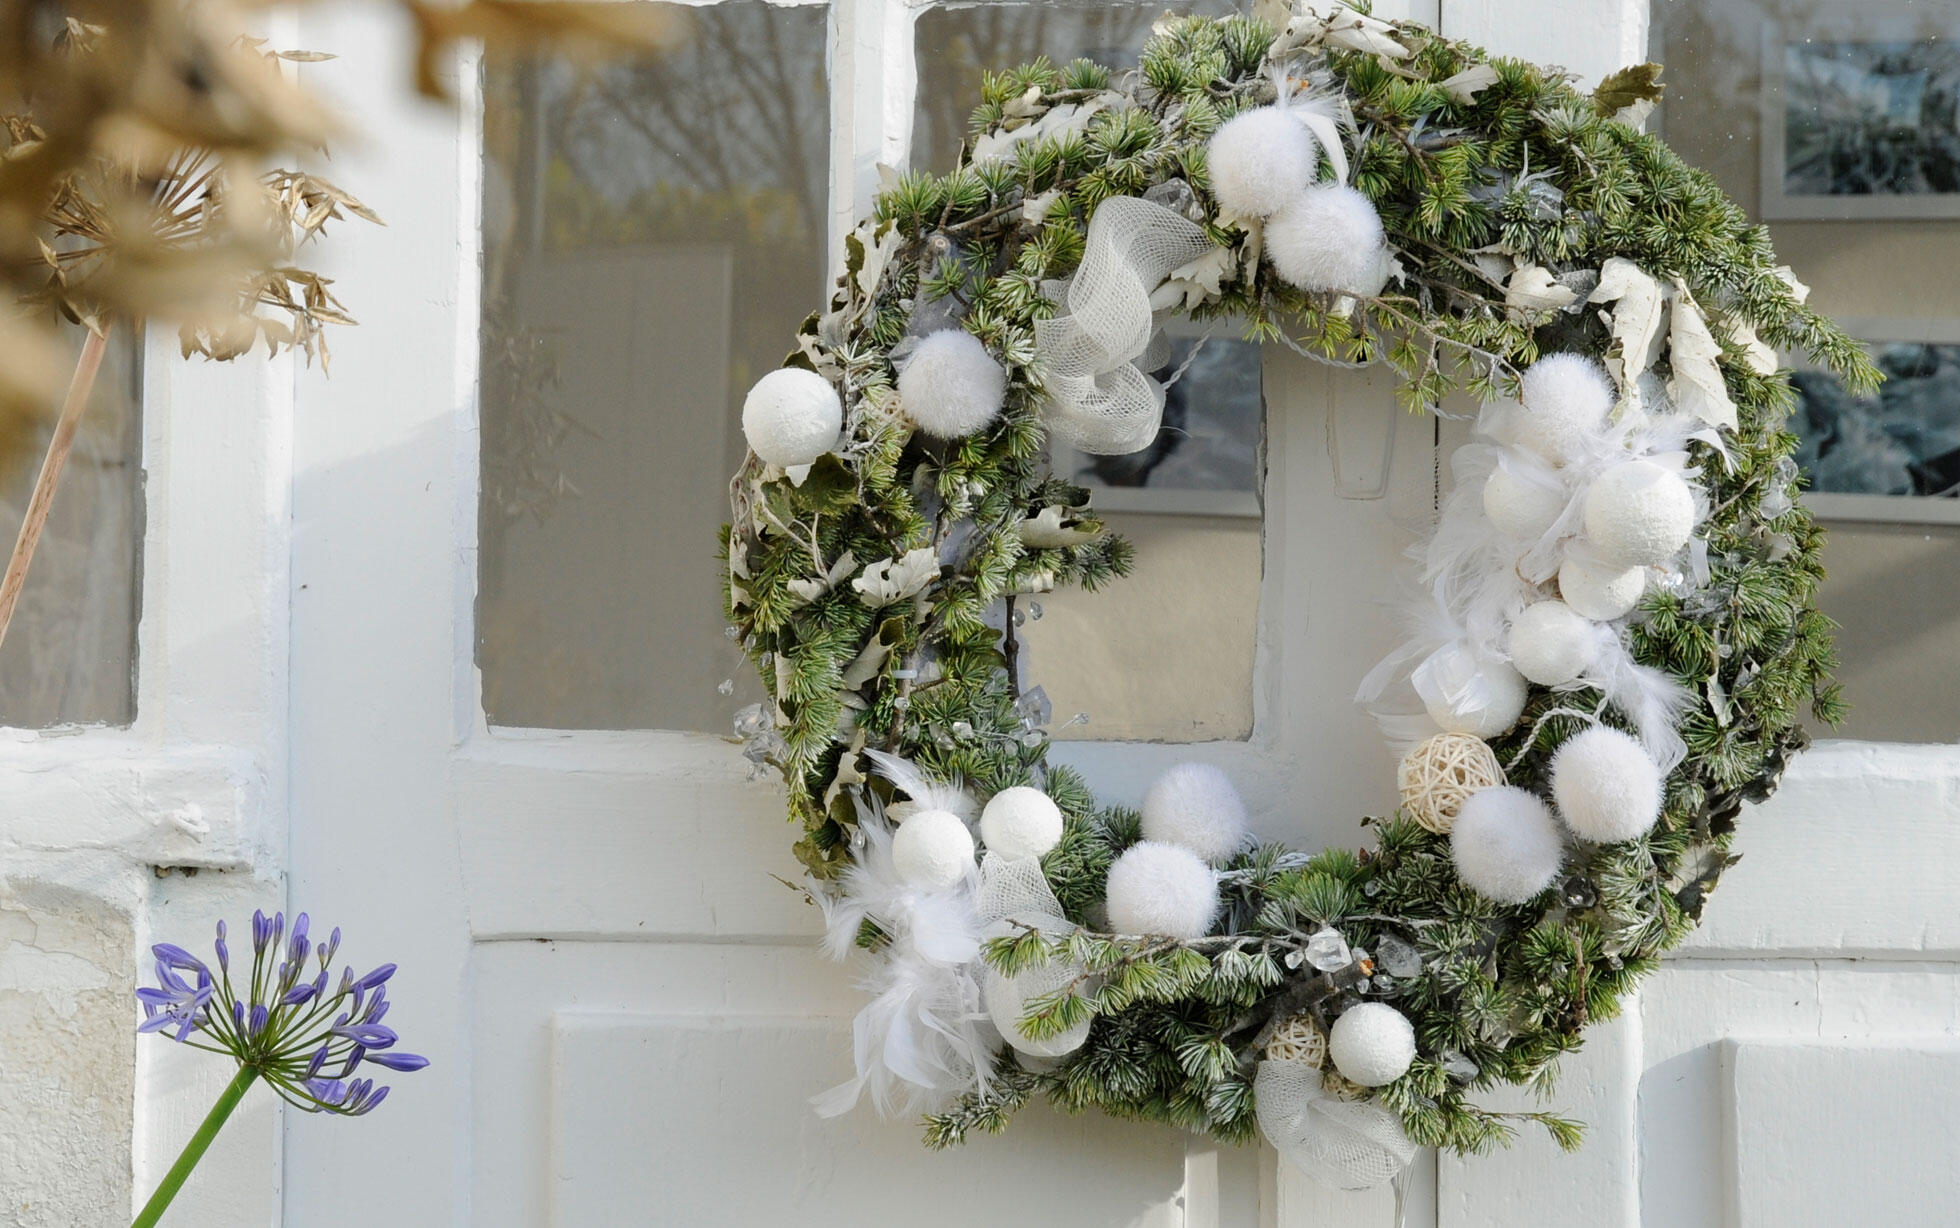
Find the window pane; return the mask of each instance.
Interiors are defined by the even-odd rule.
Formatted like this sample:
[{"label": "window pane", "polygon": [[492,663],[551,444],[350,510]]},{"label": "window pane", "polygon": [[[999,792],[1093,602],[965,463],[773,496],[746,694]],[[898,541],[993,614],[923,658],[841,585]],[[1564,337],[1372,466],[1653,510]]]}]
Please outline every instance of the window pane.
[{"label": "window pane", "polygon": [[589,66],[544,56],[493,60],[486,66],[480,547],[478,649],[487,719],[505,727],[722,729],[741,700],[717,692],[724,679],[746,684],[748,671],[720,631],[720,573],[714,533],[726,514],[726,483],[742,458],[739,403],[753,380],[779,364],[797,325],[822,296],[827,173],[826,10],[732,3],[703,8],[674,7],[669,46],[633,61]]},{"label": "window pane", "polygon": [[[1053,456],[1055,467],[1096,491],[1095,503],[1137,548],[1133,575],[1096,594],[1065,590],[1037,599],[1028,609],[1029,680],[1040,685],[1053,703],[1058,738],[1187,742],[1246,738],[1252,727],[1252,680],[1262,559],[1259,488],[1263,423],[1259,347],[1238,342],[1232,325],[1219,326],[1200,347],[1204,329],[1173,325],[1173,353],[1158,378],[1184,373],[1168,390],[1164,428],[1151,448],[1128,457]],[[980,93],[982,70],[1002,70],[1044,56],[1057,66],[1085,57],[1118,71],[1133,67],[1163,4],[1050,3],[927,10],[917,18],[918,91],[911,164],[943,172],[955,165]],[[1217,16],[1239,10],[1236,3],[1207,0],[1176,11]],[[1066,724],[1078,712],[1088,713],[1088,724]]]},{"label": "window pane", "polygon": [[[40,729],[65,724],[127,725],[132,721],[143,514],[139,340],[125,327],[111,337],[18,605],[0,653],[0,725]],[[11,551],[51,433],[52,423],[31,440],[0,487],[0,550]],[[79,354],[80,329],[73,341]]]},{"label": "window pane", "polygon": [[1839,674],[1852,708],[1842,736],[1888,740],[1960,740],[1960,691],[1945,683],[1960,673],[1960,490],[1960,145],[1954,133],[1960,103],[1960,13],[1950,5],[1896,2],[1822,9],[1800,0],[1656,0],[1653,56],[1667,65],[1668,92],[1658,120],[1667,139],[1768,225],[1779,254],[1812,289],[1811,301],[1865,340],[1893,380],[1874,397],[1852,398],[1832,379],[1808,371],[1808,355],[1785,356],[1798,370],[1800,404],[1790,423],[1814,489],[1807,499],[1830,529],[1821,607],[1841,623]]}]

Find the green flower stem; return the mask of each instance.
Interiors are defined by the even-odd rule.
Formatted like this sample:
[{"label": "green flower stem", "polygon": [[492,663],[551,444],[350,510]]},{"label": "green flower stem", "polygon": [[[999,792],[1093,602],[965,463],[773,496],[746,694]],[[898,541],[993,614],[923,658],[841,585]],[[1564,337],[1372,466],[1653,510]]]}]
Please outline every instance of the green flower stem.
[{"label": "green flower stem", "polygon": [[244,1065],[224,1090],[165,1177],[132,1224],[132,1228],[152,1228],[159,1220],[259,1074],[255,1066]]}]

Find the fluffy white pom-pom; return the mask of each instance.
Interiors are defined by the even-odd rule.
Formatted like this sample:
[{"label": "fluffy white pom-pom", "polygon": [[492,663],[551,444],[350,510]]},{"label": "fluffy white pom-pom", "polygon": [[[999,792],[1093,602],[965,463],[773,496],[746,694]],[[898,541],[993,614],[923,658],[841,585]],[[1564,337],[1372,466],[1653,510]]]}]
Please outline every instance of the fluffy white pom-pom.
[{"label": "fluffy white pom-pom", "polygon": [[1563,862],[1564,848],[1557,821],[1543,801],[1526,790],[1511,785],[1485,789],[1473,794],[1461,807],[1451,833],[1452,856],[1459,878],[1474,890],[1497,902],[1515,904],[1526,902],[1548,888]]},{"label": "fluffy white pom-pom", "polygon": [[1648,460],[1631,460],[1610,468],[1594,480],[1586,496],[1583,510],[1585,531],[1592,544],[1607,558],[1628,567],[1656,564],[1666,560],[1687,543],[1693,529],[1694,501],[1691,489],[1679,473]]},{"label": "fluffy white pom-pom", "polygon": [[1341,291],[1363,295],[1379,293],[1387,278],[1386,239],[1378,212],[1370,200],[1356,189],[1336,184],[1322,184],[1307,188],[1267,221],[1264,231],[1265,255],[1283,280],[1302,289],[1313,291]]},{"label": "fluffy white pom-pom", "polygon": [[1413,1026],[1404,1015],[1385,1003],[1364,1002],[1351,1007],[1336,1019],[1330,1031],[1328,1042],[1329,1055],[1342,1076],[1362,1086],[1377,1087],[1393,1082],[1407,1071],[1417,1053]]},{"label": "fluffy white pom-pom", "polygon": [[1530,366],[1522,376],[1523,413],[1518,415],[1515,429],[1519,441],[1557,465],[1576,455],[1583,440],[1602,431],[1614,400],[1614,392],[1604,368],[1594,359],[1576,354],[1562,353],[1546,356]]},{"label": "fluffy white pom-pom", "polygon": [[1210,930],[1220,907],[1219,889],[1213,869],[1193,852],[1173,845],[1147,841],[1132,846],[1115,860],[1106,881],[1106,904],[1111,925],[1120,933],[1162,935],[1184,940],[1202,937]]},{"label": "fluffy white pom-pom", "polygon": [[[1444,731],[1489,738],[1504,732],[1516,723],[1526,704],[1529,690],[1525,678],[1509,663],[1481,658],[1460,645],[1434,658],[1433,678],[1446,694],[1422,694],[1427,713]],[[1474,688],[1483,698],[1472,700],[1466,697]],[[1466,695],[1464,699],[1452,703],[1450,695]]]},{"label": "fluffy white pom-pom", "polygon": [[1053,849],[1062,839],[1064,823],[1062,813],[1054,802],[1041,790],[1026,786],[1014,786],[1001,791],[988,801],[980,820],[981,837],[990,852],[1007,858],[1038,857]]},{"label": "fluffy white pom-pom", "polygon": [[1599,725],[1571,738],[1561,746],[1552,759],[1552,790],[1560,815],[1577,836],[1599,843],[1615,843],[1632,839],[1647,832],[1658,818],[1662,801],[1661,772],[1640,742],[1622,731]]},{"label": "fluffy white pom-pom", "polygon": [[1218,768],[1206,764],[1186,763],[1171,767],[1148,788],[1141,805],[1141,830],[1146,840],[1172,844],[1189,850],[1208,861],[1221,862],[1240,850],[1246,842],[1249,827],[1246,807],[1228,776]]},{"label": "fluffy white pom-pom", "polygon": [[1608,565],[1604,566],[1569,555],[1561,564],[1558,574],[1558,585],[1562,600],[1576,612],[1589,619],[1608,621],[1622,617],[1635,607],[1644,593],[1647,579],[1647,569],[1638,567],[1621,569]]},{"label": "fluffy white pom-pom", "polygon": [[974,867],[975,844],[965,823],[951,811],[929,809],[913,813],[901,823],[894,834],[891,851],[894,868],[906,883],[926,889],[942,889],[959,883]]},{"label": "fluffy white pom-pom", "polygon": [[842,405],[837,391],[828,380],[807,368],[787,367],[769,372],[754,384],[745,398],[741,425],[750,448],[762,461],[784,467],[810,464],[834,448],[842,428]]},{"label": "fluffy white pom-pom", "polygon": [[1243,112],[1222,125],[1208,142],[1206,163],[1214,194],[1225,210],[1243,217],[1266,217],[1280,210],[1316,178],[1319,152],[1314,138],[1297,119],[1272,105]]},{"label": "fluffy white pom-pom", "polygon": [[1594,663],[1598,645],[1594,624],[1562,601],[1548,600],[1532,604],[1514,616],[1508,633],[1507,647],[1513,666],[1527,679],[1548,687],[1570,682]]},{"label": "fluffy white pom-pom", "polygon": [[918,343],[898,377],[897,390],[904,413],[927,434],[944,440],[972,435],[995,421],[1003,407],[1007,382],[1005,371],[978,338],[958,327],[931,332]]},{"label": "fluffy white pom-pom", "polygon": [[1566,491],[1558,485],[1533,481],[1499,465],[1487,478],[1482,494],[1482,504],[1487,517],[1496,528],[1511,536],[1529,541],[1538,539],[1550,528],[1563,511],[1567,501]]}]

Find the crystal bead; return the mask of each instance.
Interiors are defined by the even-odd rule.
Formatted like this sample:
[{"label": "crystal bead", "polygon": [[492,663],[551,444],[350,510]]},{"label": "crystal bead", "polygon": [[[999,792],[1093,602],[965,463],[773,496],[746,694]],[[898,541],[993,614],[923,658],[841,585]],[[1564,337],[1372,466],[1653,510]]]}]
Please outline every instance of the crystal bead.
[{"label": "crystal bead", "polygon": [[1283,961],[1288,969],[1293,970],[1300,968],[1305,959],[1304,951],[1295,950],[1290,952],[1285,956]]},{"label": "crystal bead", "polygon": [[1421,975],[1424,965],[1421,956],[1413,946],[1396,936],[1385,934],[1377,941],[1376,958],[1385,971],[1398,978],[1408,978]]},{"label": "crystal bead", "polygon": [[908,696],[900,695],[893,698],[893,707],[898,710],[902,711],[909,708],[910,701]]},{"label": "crystal bead", "polygon": [[1024,747],[1031,748],[1039,746],[1044,739],[1044,735],[1038,730],[1028,730],[1021,734],[1019,740]]},{"label": "crystal bead", "polygon": [[728,678],[721,681],[717,686],[717,692],[723,696],[729,696],[733,694],[735,688],[735,684],[733,678]]},{"label": "crystal bead", "polygon": [[1017,628],[1023,627],[1029,619],[1025,611],[1017,609],[1014,612],[1012,620],[1013,626]]},{"label": "crystal bead", "polygon": [[1344,937],[1332,927],[1324,927],[1309,937],[1304,957],[1319,971],[1332,972],[1345,968],[1354,962],[1354,957]]},{"label": "crystal bead", "polygon": [[955,737],[964,739],[973,737],[975,732],[974,728],[970,722],[963,720],[952,721],[951,730]]},{"label": "crystal bead", "polygon": [[1586,909],[1593,907],[1598,901],[1597,890],[1589,879],[1582,875],[1575,875],[1565,880],[1561,887],[1561,898],[1569,908]]},{"label": "crystal bead", "polygon": [[1015,715],[1025,726],[1040,727],[1048,725],[1053,719],[1053,705],[1042,687],[1036,686],[1022,694],[1013,706]]},{"label": "crystal bead", "polygon": [[1044,611],[1043,606],[1038,601],[1030,601],[1027,608],[1028,615],[1031,620],[1038,621],[1043,617]]},{"label": "crystal bead", "polygon": [[1469,1083],[1474,1081],[1480,1073],[1478,1067],[1460,1052],[1452,1049],[1442,1051],[1438,1056],[1439,1064],[1446,1076],[1459,1083]]},{"label": "crystal bead", "polygon": [[734,714],[732,721],[735,734],[746,740],[757,736],[770,728],[771,722],[760,702],[744,707]]},{"label": "crystal bead", "polygon": [[1392,995],[1398,987],[1397,983],[1394,977],[1384,972],[1378,972],[1371,979],[1372,986],[1375,993],[1382,995]]},{"label": "crystal bead", "polygon": [[731,641],[738,639],[740,634],[740,629],[736,625],[730,624],[724,627],[724,636]]}]

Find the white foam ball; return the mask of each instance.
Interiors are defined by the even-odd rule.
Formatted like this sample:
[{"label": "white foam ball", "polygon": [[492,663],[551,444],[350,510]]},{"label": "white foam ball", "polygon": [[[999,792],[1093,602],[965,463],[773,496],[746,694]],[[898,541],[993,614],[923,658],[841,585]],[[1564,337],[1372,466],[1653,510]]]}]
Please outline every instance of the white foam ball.
[{"label": "white foam ball", "polygon": [[967,826],[956,814],[942,809],[928,809],[913,813],[901,822],[894,836],[891,849],[894,866],[905,883],[928,889],[941,889],[955,885],[964,879],[974,866],[975,845]]},{"label": "white foam ball", "polygon": [[1596,360],[1579,354],[1561,353],[1543,357],[1523,372],[1521,396],[1524,411],[1515,418],[1518,441],[1558,465],[1578,454],[1582,441],[1601,432],[1615,399],[1612,385],[1603,367]]},{"label": "white foam ball", "polygon": [[1630,567],[1663,563],[1686,544],[1693,530],[1694,502],[1692,490],[1678,472],[1645,459],[1620,463],[1595,478],[1585,498],[1583,513],[1586,536],[1608,560]]},{"label": "white foam ball", "polygon": [[1549,530],[1564,510],[1567,500],[1566,491],[1558,484],[1533,481],[1500,464],[1487,478],[1482,494],[1482,504],[1487,517],[1496,528],[1510,536],[1528,541],[1536,540]]},{"label": "white foam ball", "polygon": [[810,464],[834,448],[842,431],[843,411],[838,393],[829,381],[809,369],[789,366],[769,372],[754,384],[745,398],[741,425],[750,448],[762,461],[784,467]]},{"label": "white foam ball", "polygon": [[1616,843],[1636,838],[1649,830],[1658,818],[1662,802],[1662,780],[1659,768],[1639,741],[1618,729],[1598,725],[1564,742],[1552,759],[1552,792],[1561,817],[1578,836],[1599,843]]},{"label": "white foam ball", "polygon": [[1141,828],[1145,840],[1174,844],[1213,862],[1224,861],[1243,847],[1250,831],[1247,810],[1231,779],[1221,770],[1208,764],[1182,763],[1167,770],[1148,788],[1141,805]]},{"label": "white foam ball", "polygon": [[1063,835],[1064,817],[1055,802],[1039,789],[1026,786],[1014,786],[997,792],[987,803],[980,818],[980,835],[990,852],[1008,858],[1040,857],[1058,845]]},{"label": "white foam ball", "polygon": [[1556,686],[1575,679],[1593,664],[1599,646],[1594,624],[1562,601],[1549,600],[1533,603],[1513,617],[1506,641],[1512,665],[1528,680],[1546,686]]},{"label": "white foam ball", "polygon": [[1278,211],[1316,178],[1319,152],[1315,139],[1297,119],[1272,105],[1242,112],[1222,125],[1208,142],[1206,163],[1214,195],[1224,209],[1239,216],[1264,218]]},{"label": "white foam ball", "polygon": [[1145,840],[1127,849],[1112,865],[1106,881],[1106,905],[1111,925],[1118,933],[1162,935],[1184,940],[1195,939],[1208,933],[1220,909],[1220,894],[1214,870],[1195,853],[1174,845]]},{"label": "white foam ball", "polygon": [[1558,824],[1549,807],[1534,794],[1512,785],[1480,789],[1462,804],[1451,832],[1451,851],[1458,877],[1475,891],[1499,903],[1522,904],[1548,888],[1563,862],[1564,848]]},{"label": "white foam ball", "polygon": [[903,412],[927,434],[942,439],[962,438],[984,429],[998,417],[1004,405],[1007,379],[1004,369],[979,339],[959,327],[934,331],[919,341],[898,377],[897,388]]},{"label": "white foam ball", "polygon": [[1292,285],[1310,291],[1338,291],[1366,295],[1378,293],[1387,280],[1386,241],[1381,219],[1373,203],[1357,189],[1337,184],[1309,186],[1269,219],[1264,229],[1264,252],[1280,278]]},{"label": "white foam ball", "polygon": [[1411,1022],[1393,1007],[1381,1002],[1364,1002],[1349,1008],[1335,1020],[1328,1037],[1328,1054],[1343,1077],[1362,1086],[1379,1087],[1392,1082],[1406,1073],[1416,1054],[1415,1034]]},{"label": "white foam ball", "polygon": [[1480,693],[1481,698],[1453,704],[1444,696],[1422,696],[1429,716],[1446,732],[1461,733],[1488,739],[1511,729],[1522,713],[1529,695],[1526,679],[1508,662],[1480,658],[1460,645],[1432,659],[1436,678],[1450,694]]},{"label": "white foam ball", "polygon": [[1622,617],[1636,606],[1644,593],[1648,574],[1644,567],[1622,568],[1596,563],[1574,556],[1567,556],[1558,571],[1558,583],[1561,599],[1576,612],[1589,619],[1608,621]]},{"label": "white foam ball", "polygon": [[[1021,1021],[1028,1011],[1030,999],[1042,998],[1063,988],[1082,969],[1055,962],[1046,967],[1061,969],[1067,977],[1047,976],[1037,978],[1004,976],[989,965],[984,966],[982,985],[983,998],[992,1021],[1006,1043],[1018,1053],[1040,1058],[1058,1058],[1080,1048],[1087,1040],[1094,1019],[1086,1018],[1059,1034],[1043,1038],[1030,1037],[1022,1028]],[[1036,979],[1033,987],[1024,987],[1022,981]]]}]

